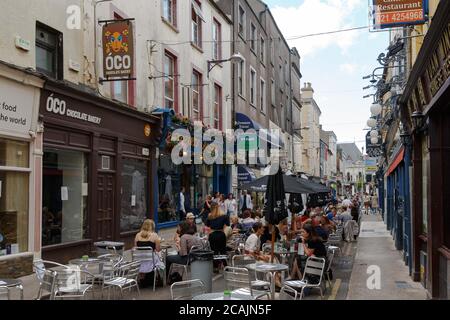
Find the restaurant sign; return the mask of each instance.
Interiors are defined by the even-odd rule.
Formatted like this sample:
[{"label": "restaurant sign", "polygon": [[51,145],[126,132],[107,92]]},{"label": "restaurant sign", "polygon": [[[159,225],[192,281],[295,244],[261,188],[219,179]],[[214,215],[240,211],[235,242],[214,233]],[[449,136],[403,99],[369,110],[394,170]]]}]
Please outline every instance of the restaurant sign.
[{"label": "restaurant sign", "polygon": [[134,72],[134,55],[133,32],[133,26],[130,20],[117,20],[119,21],[108,22],[104,25],[102,30],[103,40],[103,55],[104,53],[103,65],[104,77],[109,78],[130,78]]},{"label": "restaurant sign", "polygon": [[373,6],[374,28],[379,29],[421,24],[425,23],[427,21],[428,5],[428,0],[373,0]]}]

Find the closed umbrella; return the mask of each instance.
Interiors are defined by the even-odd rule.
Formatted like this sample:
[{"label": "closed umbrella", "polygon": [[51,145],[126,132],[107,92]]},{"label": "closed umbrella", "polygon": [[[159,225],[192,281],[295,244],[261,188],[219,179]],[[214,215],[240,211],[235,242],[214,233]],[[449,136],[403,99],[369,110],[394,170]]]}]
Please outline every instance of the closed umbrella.
[{"label": "closed umbrella", "polygon": [[268,223],[272,225],[272,241],[271,260],[273,261],[274,254],[275,234],[275,225],[279,223],[283,220],[288,217],[286,202],[285,187],[284,189],[283,174],[281,168],[279,168],[278,172],[274,175],[269,176],[267,186],[265,197],[264,213],[265,219]]}]

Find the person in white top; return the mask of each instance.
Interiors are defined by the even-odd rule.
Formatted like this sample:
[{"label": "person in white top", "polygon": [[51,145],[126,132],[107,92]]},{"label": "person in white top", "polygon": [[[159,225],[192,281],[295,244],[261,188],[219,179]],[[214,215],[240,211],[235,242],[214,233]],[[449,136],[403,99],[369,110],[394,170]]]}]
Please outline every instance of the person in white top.
[{"label": "person in white top", "polygon": [[260,255],[260,250],[261,246],[260,237],[264,232],[263,224],[259,223],[255,223],[253,226],[253,232],[247,239],[245,243],[245,253],[253,256],[257,259]]},{"label": "person in white top", "polygon": [[232,216],[237,214],[237,203],[232,193],[231,192],[228,196],[228,198],[224,201],[226,210],[225,212],[228,216]]},{"label": "person in white top", "polygon": [[239,205],[239,209],[243,212],[248,209],[248,210],[252,210],[253,208],[252,199],[251,201],[251,196],[246,193],[248,192],[244,190],[240,198]]},{"label": "person in white top", "polygon": [[182,187],[179,194],[179,198],[178,209],[180,216],[180,221],[182,221],[184,220],[186,216],[185,201],[185,194],[184,196],[185,189],[186,188]]},{"label": "person in white top", "polygon": [[346,198],[345,198],[342,203],[343,208],[344,207],[348,207],[347,208],[351,206],[352,205],[352,201],[350,199]]}]

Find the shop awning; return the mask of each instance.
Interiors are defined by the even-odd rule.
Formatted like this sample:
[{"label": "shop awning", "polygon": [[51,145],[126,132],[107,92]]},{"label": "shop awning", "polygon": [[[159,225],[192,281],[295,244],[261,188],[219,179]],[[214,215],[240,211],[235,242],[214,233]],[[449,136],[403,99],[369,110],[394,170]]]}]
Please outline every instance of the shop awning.
[{"label": "shop awning", "polygon": [[403,146],[398,153],[397,155],[389,166],[388,170],[386,172],[386,176],[389,176],[400,164],[403,161],[405,152],[405,148]]},{"label": "shop awning", "polygon": [[264,128],[258,123],[250,118],[246,115],[242,113],[236,113],[236,117],[237,129],[241,129],[245,131],[250,129],[254,129],[258,135],[261,131],[261,133],[265,133],[267,138],[267,144],[273,147],[278,148],[284,148],[284,144],[279,136],[275,134],[273,134],[268,130]]},{"label": "shop awning", "polygon": [[238,165],[238,175],[237,177],[239,186],[241,184],[242,184],[251,182],[255,180],[256,180],[256,176],[254,172],[249,168],[245,166],[240,165],[239,167]]}]

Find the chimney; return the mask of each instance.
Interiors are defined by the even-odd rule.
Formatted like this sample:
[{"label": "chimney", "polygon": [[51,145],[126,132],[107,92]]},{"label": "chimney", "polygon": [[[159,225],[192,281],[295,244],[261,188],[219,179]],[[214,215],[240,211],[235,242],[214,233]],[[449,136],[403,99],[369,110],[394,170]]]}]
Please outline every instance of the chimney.
[{"label": "chimney", "polygon": [[302,93],[302,98],[307,99],[313,99],[314,94],[314,90],[311,83],[310,82],[306,82],[305,84],[304,82],[304,87],[301,89]]}]

